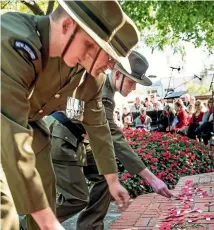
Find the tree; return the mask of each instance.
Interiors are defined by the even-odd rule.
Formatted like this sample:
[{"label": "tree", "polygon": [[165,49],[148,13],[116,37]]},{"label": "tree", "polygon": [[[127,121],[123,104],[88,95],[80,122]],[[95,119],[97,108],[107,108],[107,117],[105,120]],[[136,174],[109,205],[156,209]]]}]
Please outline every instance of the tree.
[{"label": "tree", "polygon": [[[156,48],[163,49],[167,44],[173,47],[175,52],[178,51],[182,53],[184,50],[180,41],[188,41],[193,43],[195,47],[204,46],[212,53],[212,49],[214,48],[214,32],[213,28],[214,14],[214,1],[197,1],[191,0],[185,1],[181,0],[171,1],[170,0],[164,1],[153,0],[153,1],[146,0],[134,1],[121,0],[120,3],[123,9],[127,14],[131,18],[134,20],[138,28],[141,32],[141,37],[143,42],[154,50]],[[23,1],[10,0],[6,1],[1,1],[1,9],[7,9],[18,10],[22,12],[30,12],[35,14],[44,15],[50,14],[56,5],[56,1],[28,0]]]},{"label": "tree", "polygon": [[174,1],[151,1],[145,0],[147,1],[122,1],[120,2],[123,9],[127,14],[131,18],[134,20],[138,28],[141,32],[142,39],[149,47],[162,49],[166,45],[176,46],[180,41],[188,41],[193,43],[195,47],[206,46],[211,53],[214,46],[214,32],[213,28],[214,16],[214,1],[184,1],[180,0]]},{"label": "tree", "polygon": [[51,0],[49,1],[36,1],[32,0],[18,1],[11,0],[9,1],[1,1],[1,9],[10,10],[17,10],[21,12],[28,13],[32,13],[36,15],[47,15],[51,13],[56,5],[56,2]]},{"label": "tree", "polygon": [[209,91],[209,86],[207,84],[197,83],[192,83],[194,82],[186,84],[188,85],[188,87],[187,92],[190,94],[204,95],[208,95]]}]

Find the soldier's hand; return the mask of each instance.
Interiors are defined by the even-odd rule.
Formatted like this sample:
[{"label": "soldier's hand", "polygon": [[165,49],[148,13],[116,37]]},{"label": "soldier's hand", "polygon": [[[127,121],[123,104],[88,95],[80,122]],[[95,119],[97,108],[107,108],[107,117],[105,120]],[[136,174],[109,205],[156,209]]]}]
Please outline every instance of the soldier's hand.
[{"label": "soldier's hand", "polygon": [[40,228],[42,230],[65,230],[60,224],[52,211],[49,207],[48,208],[31,213],[32,216]]},{"label": "soldier's hand", "polygon": [[150,182],[150,184],[152,187],[155,193],[156,192],[158,194],[168,198],[171,198],[173,195],[168,189],[167,185],[161,180],[160,179],[156,177],[155,179]]},{"label": "soldier's hand", "polygon": [[126,189],[119,183],[117,174],[106,174],[108,175],[104,175],[109,187],[110,192],[111,194],[115,200],[120,210],[124,210],[128,207],[130,198]]},{"label": "soldier's hand", "polygon": [[164,196],[168,198],[172,197],[173,195],[168,189],[167,185],[161,180],[154,175],[148,168],[146,168],[140,172],[139,175],[148,181],[152,188],[153,188],[154,192],[155,192],[160,195]]},{"label": "soldier's hand", "polygon": [[119,209],[119,210],[124,211],[129,205],[129,200],[130,198],[128,193],[126,189],[118,182],[119,183],[115,183],[109,186],[109,189],[111,194],[115,200]]}]

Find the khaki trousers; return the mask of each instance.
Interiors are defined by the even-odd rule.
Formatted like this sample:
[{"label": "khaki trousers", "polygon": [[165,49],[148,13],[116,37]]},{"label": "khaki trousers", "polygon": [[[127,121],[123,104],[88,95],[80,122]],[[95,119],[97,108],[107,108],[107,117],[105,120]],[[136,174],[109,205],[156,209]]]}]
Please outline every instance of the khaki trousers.
[{"label": "khaki trousers", "polygon": [[[77,230],[104,230],[104,223],[103,221],[108,210],[111,198],[106,180],[103,175],[99,175],[94,158],[92,152],[88,152],[87,155],[87,166],[83,166],[84,174],[81,166],[75,166],[59,164],[54,163],[54,167],[56,175],[57,181],[57,189],[60,193],[60,194],[57,200],[57,216],[61,222],[73,216],[79,212],[82,211],[79,216],[77,222]],[[85,180],[85,176],[91,184],[90,194]]]},{"label": "khaki trousers", "polygon": [[[49,137],[35,122],[30,124],[34,131],[34,136],[33,143],[32,147],[36,155],[36,168],[41,178],[45,192],[49,202],[49,205],[55,213],[56,194],[55,185],[55,176],[52,163],[51,156],[51,142]],[[0,229],[7,230],[18,230],[19,228],[17,225],[18,221],[18,217],[15,206],[16,204],[16,198],[11,196],[9,188],[7,184],[6,178],[4,179],[1,178],[1,196],[3,207],[2,212],[4,214],[0,216],[2,217],[1,223],[3,227]],[[36,223],[30,215],[26,215],[27,229],[30,230],[38,230],[40,229]],[[23,215],[27,213],[18,213]],[[5,163],[5,168],[8,165]]]},{"label": "khaki trousers", "polygon": [[8,185],[6,178],[1,165],[0,166],[0,183],[1,201],[1,214],[0,212],[1,220],[1,229],[4,230],[18,230],[19,228],[18,214],[17,214],[14,202],[10,191]]}]

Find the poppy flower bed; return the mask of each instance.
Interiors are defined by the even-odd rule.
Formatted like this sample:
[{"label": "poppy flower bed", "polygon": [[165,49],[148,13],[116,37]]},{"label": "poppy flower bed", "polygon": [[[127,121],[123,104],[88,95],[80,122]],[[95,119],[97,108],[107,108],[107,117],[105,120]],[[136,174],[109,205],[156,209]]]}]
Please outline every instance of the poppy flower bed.
[{"label": "poppy flower bed", "polygon": [[[214,152],[214,148],[211,149],[207,146],[194,140],[188,139],[187,137],[176,134],[164,133],[154,131],[149,133],[140,129],[128,129],[123,131],[124,135],[133,149],[139,156],[150,170],[160,179],[164,181],[170,189],[173,189],[181,176],[193,175],[203,173],[212,172],[212,155]],[[125,169],[122,164],[118,163],[119,173],[121,183],[126,187],[132,197],[135,197],[141,194],[153,192],[153,191],[148,182],[137,175],[132,176]]]}]

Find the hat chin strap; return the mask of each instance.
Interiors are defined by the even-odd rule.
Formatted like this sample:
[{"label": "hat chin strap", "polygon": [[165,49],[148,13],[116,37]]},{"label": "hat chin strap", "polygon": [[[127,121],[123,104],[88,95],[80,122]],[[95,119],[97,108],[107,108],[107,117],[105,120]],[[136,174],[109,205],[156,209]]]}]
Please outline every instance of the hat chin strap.
[{"label": "hat chin strap", "polygon": [[125,77],[123,76],[125,75],[123,75],[120,86],[120,90],[119,91],[121,95],[122,93],[123,85]]},{"label": "hat chin strap", "polygon": [[91,65],[89,72],[90,75],[94,67],[95,63],[96,62],[99,55],[102,49],[103,48],[100,48],[97,53]]},{"label": "hat chin strap", "polygon": [[63,60],[65,55],[66,54],[69,47],[75,36],[77,32],[79,27],[77,25],[75,29],[76,30],[74,30],[69,39],[67,43],[62,52],[61,58],[62,56]]}]

